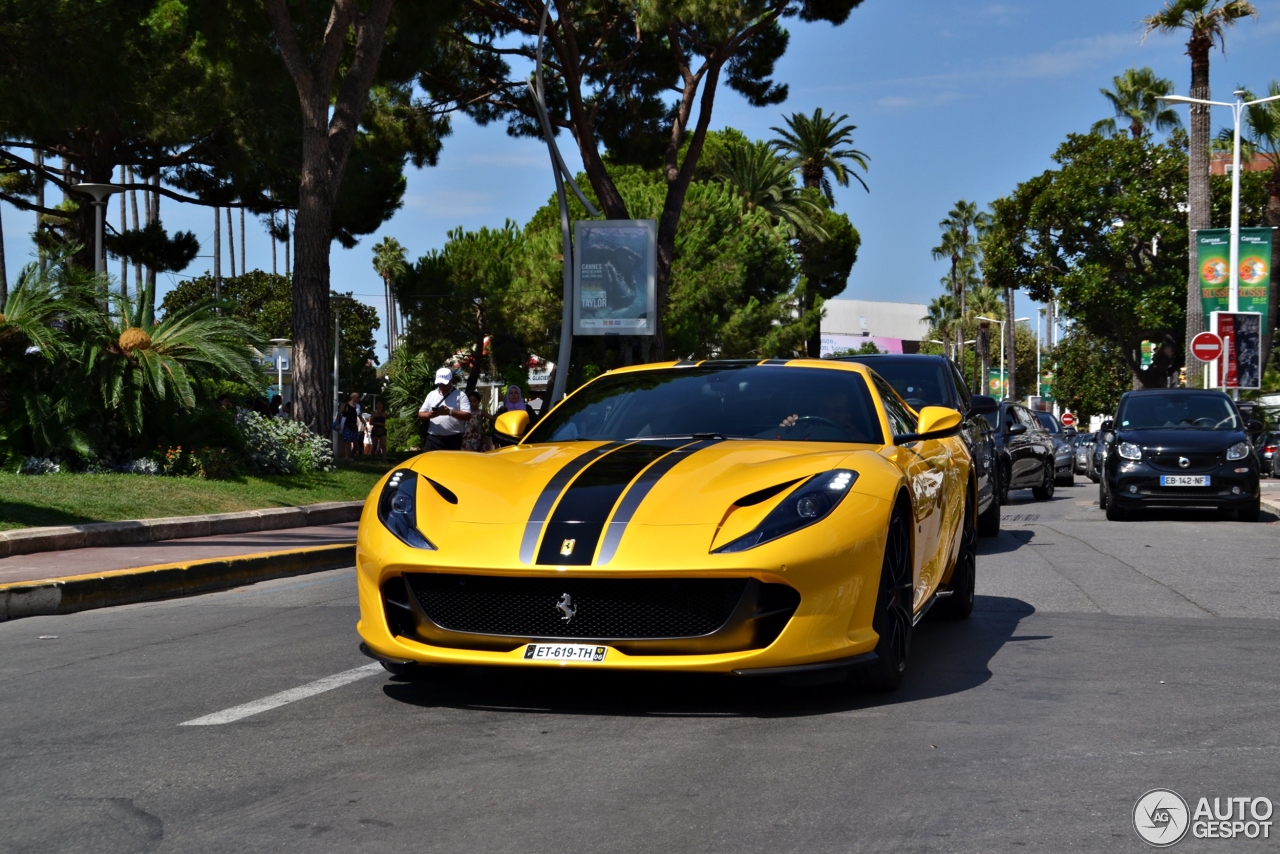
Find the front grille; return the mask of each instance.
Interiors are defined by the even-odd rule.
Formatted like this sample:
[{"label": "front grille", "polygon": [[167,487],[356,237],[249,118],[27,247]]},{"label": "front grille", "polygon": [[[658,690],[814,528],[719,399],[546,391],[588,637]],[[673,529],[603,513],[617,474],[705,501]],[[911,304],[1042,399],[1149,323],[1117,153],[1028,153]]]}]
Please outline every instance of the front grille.
[{"label": "front grille", "polygon": [[[1211,471],[1221,463],[1221,455],[1214,453],[1154,453],[1149,456],[1149,461],[1152,466],[1158,469],[1175,473],[1189,473]],[[1190,462],[1186,469],[1179,465],[1179,460],[1183,456]]]},{"label": "front grille", "polygon": [[[404,577],[426,616],[439,627],[451,632],[531,638],[628,639],[689,638],[711,634],[726,624],[741,599],[748,579],[599,579],[521,578],[408,572]],[[574,613],[568,621],[557,606],[568,593]]]}]

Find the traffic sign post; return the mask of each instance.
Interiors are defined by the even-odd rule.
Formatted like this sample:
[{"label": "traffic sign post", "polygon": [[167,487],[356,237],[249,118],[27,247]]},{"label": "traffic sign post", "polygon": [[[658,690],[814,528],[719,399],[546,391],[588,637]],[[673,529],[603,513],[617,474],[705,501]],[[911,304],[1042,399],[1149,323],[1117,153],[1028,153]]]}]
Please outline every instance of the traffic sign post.
[{"label": "traffic sign post", "polygon": [[1198,360],[1206,362],[1213,362],[1219,359],[1222,353],[1222,342],[1218,335],[1208,331],[1197,334],[1192,340],[1191,347],[1192,353]]}]

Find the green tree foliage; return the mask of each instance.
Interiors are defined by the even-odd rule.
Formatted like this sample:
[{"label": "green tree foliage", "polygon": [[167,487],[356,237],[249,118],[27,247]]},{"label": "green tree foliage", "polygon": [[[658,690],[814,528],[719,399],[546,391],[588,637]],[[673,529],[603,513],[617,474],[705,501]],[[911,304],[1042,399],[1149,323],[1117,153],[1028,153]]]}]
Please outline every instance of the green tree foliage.
[{"label": "green tree foliage", "polygon": [[803,187],[821,190],[829,205],[834,203],[831,179],[843,187],[849,186],[849,177],[855,178],[869,193],[867,183],[849,166],[858,166],[864,171],[868,170],[869,155],[857,149],[840,147],[852,144],[855,125],[846,124],[847,114],[837,116],[827,115],[818,107],[812,117],[799,112],[783,118],[787,128],[770,128],[780,136],[772,142],[789,156],[789,166],[800,175]]},{"label": "green tree foliage", "polygon": [[1117,119],[1127,122],[1127,128],[1132,138],[1138,138],[1155,130],[1163,132],[1181,127],[1181,119],[1174,108],[1158,100],[1159,96],[1170,95],[1176,90],[1173,80],[1157,77],[1149,66],[1139,69],[1129,68],[1122,75],[1113,77],[1114,91],[1103,88],[1099,90],[1113,108],[1115,115],[1094,124],[1091,129],[1094,133],[1110,135],[1118,131]]},{"label": "green tree foliage", "polygon": [[[289,277],[254,270],[245,275],[222,279],[222,300],[218,304],[225,316],[251,327],[261,342],[273,338],[292,338],[292,289]],[[342,389],[369,392],[377,391],[376,369],[369,363],[377,364],[375,332],[381,326],[375,309],[357,300],[351,295],[334,292],[331,296],[331,313],[327,328],[332,342],[334,308],[341,317],[339,384]],[[184,313],[198,306],[214,304],[214,279],[208,273],[185,281],[166,294],[161,307],[162,317]]]},{"label": "green tree foliage", "polygon": [[1059,403],[1087,423],[1088,416],[1113,414],[1121,395],[1132,387],[1132,379],[1122,354],[1118,352],[1115,342],[1094,336],[1077,326],[1072,328],[1052,351],[1052,358],[1055,366],[1054,393]]},{"label": "green tree foliage", "polygon": [[[554,130],[570,130],[581,155],[586,176],[605,215],[614,219],[636,218],[617,182],[619,166],[660,168],[665,191],[655,218],[658,222],[657,306],[663,321],[675,281],[675,255],[682,213],[703,149],[718,88],[724,83],[758,107],[782,102],[788,89],[773,78],[788,41],[784,17],[841,24],[862,0],[755,0],[746,4],[718,0],[624,3],[613,0],[594,0],[585,4],[559,5],[547,28],[548,106]],[[536,107],[527,92],[524,67],[535,59],[542,10],[513,0],[480,0],[469,5],[459,24],[457,43],[469,48],[454,67],[421,75],[420,85],[446,103],[462,105],[480,123],[505,119],[511,134],[541,136]],[[659,356],[667,348],[661,323],[655,343]],[[512,56],[521,61],[520,71],[511,67]]]},{"label": "green tree foliage", "polygon": [[[1184,153],[1174,147],[1153,143],[1150,139],[1070,135],[1053,156],[1059,167],[1019,185],[1013,194],[994,203],[993,254],[986,258],[987,277],[995,285],[1023,287],[1038,302],[1058,298],[1063,311],[1092,336],[1111,342],[1143,386],[1163,386],[1177,366],[1183,343],[1183,290],[1180,279],[1187,266],[1185,217],[1178,207],[1185,199],[1180,189],[1186,164]],[[1143,339],[1163,342],[1151,367],[1143,370],[1138,351]]]}]

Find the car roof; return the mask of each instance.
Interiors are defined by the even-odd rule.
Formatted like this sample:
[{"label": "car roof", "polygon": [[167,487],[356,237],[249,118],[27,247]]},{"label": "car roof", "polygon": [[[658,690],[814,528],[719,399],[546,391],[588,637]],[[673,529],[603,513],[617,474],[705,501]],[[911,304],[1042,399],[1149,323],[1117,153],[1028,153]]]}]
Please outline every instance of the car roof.
[{"label": "car roof", "polygon": [[855,362],[839,362],[833,359],[797,358],[793,359],[720,359],[671,361],[627,366],[610,370],[603,375],[683,368],[743,369],[760,366],[773,366],[793,368],[812,368],[838,370],[857,373],[867,376],[871,371],[866,366]]}]

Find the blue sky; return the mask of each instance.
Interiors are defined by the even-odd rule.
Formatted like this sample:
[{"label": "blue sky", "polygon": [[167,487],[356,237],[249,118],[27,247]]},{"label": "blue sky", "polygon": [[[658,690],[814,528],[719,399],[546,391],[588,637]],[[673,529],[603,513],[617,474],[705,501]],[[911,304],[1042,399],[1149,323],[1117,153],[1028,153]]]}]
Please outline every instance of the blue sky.
[{"label": "blue sky", "polygon": [[[862,235],[862,248],[843,298],[926,302],[939,294],[945,265],[930,258],[940,220],[958,198],[985,204],[1052,165],[1051,154],[1067,133],[1086,130],[1109,111],[1098,89],[1129,67],[1150,66],[1186,93],[1191,72],[1181,37],[1156,35],[1142,41],[1139,18],[1160,8],[1158,0],[1079,0],[1071,3],[865,0],[842,27],[793,23],[790,49],[779,65],[778,79],[790,85],[790,98],[778,107],[754,109],[730,91],[720,90],[712,127],[734,126],[757,138],[769,138],[786,113],[824,108],[856,123],[855,146],[870,155],[869,194],[856,185],[837,189],[837,207],[848,214]],[[509,217],[522,225],[554,191],[546,148],[539,140],[510,139],[499,125],[481,128],[460,117],[436,167],[411,172],[404,207],[380,230],[349,251],[333,245],[333,288],[352,292],[381,311],[382,289],[371,265],[371,248],[385,233],[405,244],[412,259],[443,244],[450,229],[500,225]],[[1213,97],[1225,101],[1239,84],[1258,91],[1280,75],[1275,49],[1280,32],[1280,0],[1253,0],[1261,15],[1229,32],[1226,54],[1215,50],[1211,58]],[[165,227],[195,231],[205,252],[183,275],[196,275],[211,267],[212,211],[163,201]],[[1,203],[9,281],[30,258],[33,215]],[[248,266],[270,269],[270,247],[264,231],[249,222]],[[560,140],[571,169],[579,164],[569,139]],[[1216,110],[1215,129],[1231,121],[1228,110]],[[1034,307],[1023,298],[1017,314],[1029,315]]]}]

